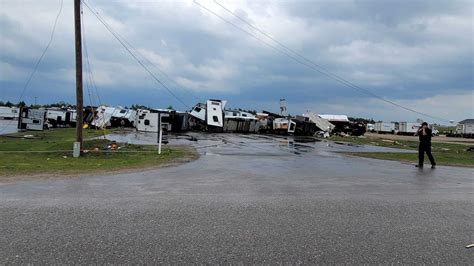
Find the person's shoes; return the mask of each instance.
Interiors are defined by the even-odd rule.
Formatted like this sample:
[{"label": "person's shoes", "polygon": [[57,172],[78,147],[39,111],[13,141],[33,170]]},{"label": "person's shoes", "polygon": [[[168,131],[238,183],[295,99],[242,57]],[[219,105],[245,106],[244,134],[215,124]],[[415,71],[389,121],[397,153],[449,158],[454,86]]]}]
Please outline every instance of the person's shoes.
[{"label": "person's shoes", "polygon": [[436,165],[432,165],[431,168],[434,169],[436,168]]},{"label": "person's shoes", "polygon": [[417,164],[417,165],[414,166],[418,168],[423,168],[423,165],[421,165]]}]

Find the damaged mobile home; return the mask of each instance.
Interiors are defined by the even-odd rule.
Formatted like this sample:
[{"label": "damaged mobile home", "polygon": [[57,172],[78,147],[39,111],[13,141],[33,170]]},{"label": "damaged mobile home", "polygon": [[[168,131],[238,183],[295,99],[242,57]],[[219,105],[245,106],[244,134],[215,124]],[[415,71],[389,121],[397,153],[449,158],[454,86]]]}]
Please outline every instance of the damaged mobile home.
[{"label": "damaged mobile home", "polygon": [[223,132],[230,133],[258,133],[259,129],[259,119],[253,113],[237,110],[225,110]]},{"label": "damaged mobile home", "polygon": [[190,128],[200,130],[212,132],[223,132],[224,120],[224,108],[226,104],[226,101],[218,100],[207,100],[206,104],[199,103],[191,110],[190,115]]},{"label": "damaged mobile home", "polygon": [[365,124],[350,121],[347,115],[339,115],[325,114],[321,114],[318,116],[324,119],[325,119],[334,125],[334,129],[332,131],[336,133],[342,133],[355,136],[359,136],[364,135],[366,131],[366,127]]},{"label": "damaged mobile home", "polygon": [[167,109],[152,109],[148,110],[142,109],[136,110],[136,127],[137,131],[148,132],[158,132],[160,123],[162,128],[166,131],[171,132],[181,132],[189,130],[189,117],[188,113]]},{"label": "damaged mobile home", "polygon": [[44,109],[35,109],[24,107],[20,109],[20,113],[18,121],[18,127],[16,127],[20,130],[24,130],[43,131],[41,130],[47,129],[47,125],[46,110]]},{"label": "damaged mobile home", "polygon": [[131,109],[127,109],[119,106],[115,107],[99,106],[96,110],[93,121],[89,124],[96,128],[121,127],[136,127],[136,111]]}]

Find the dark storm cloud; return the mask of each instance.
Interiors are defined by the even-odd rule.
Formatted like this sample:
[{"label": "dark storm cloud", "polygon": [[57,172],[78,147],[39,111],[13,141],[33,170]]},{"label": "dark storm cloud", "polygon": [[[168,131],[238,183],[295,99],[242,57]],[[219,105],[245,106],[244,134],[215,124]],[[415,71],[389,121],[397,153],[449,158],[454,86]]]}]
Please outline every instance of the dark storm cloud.
[{"label": "dark storm cloud", "polygon": [[[467,1],[344,1],[218,1],[268,32],[281,42],[335,73],[386,98],[414,107],[429,105],[434,115],[459,119],[472,113],[472,4]],[[168,80],[149,64],[151,70],[191,106],[197,98],[226,98],[231,106],[255,109],[277,109],[279,98],[287,98],[293,114],[312,109],[322,112],[337,112],[389,119],[413,119],[417,116],[385,105],[310,69],[279,53],[203,10],[192,2],[162,1],[89,1],[112,26],[154,64],[169,75],[179,86]],[[138,103],[159,107],[171,105],[185,109],[151,78],[104,28],[85,7],[84,19],[90,62],[101,93],[108,104],[128,105]],[[53,20],[59,6],[59,1],[30,2],[2,1],[0,15],[1,42],[0,61],[0,98],[15,101],[34,63],[47,41]],[[53,44],[28,90],[27,97],[38,96],[44,102],[59,100],[74,101],[74,59],[72,5],[66,1]],[[265,40],[265,37],[230,15],[212,1],[201,3],[227,19]],[[371,105],[361,110],[360,103]],[[453,109],[446,101],[452,101]]]}]

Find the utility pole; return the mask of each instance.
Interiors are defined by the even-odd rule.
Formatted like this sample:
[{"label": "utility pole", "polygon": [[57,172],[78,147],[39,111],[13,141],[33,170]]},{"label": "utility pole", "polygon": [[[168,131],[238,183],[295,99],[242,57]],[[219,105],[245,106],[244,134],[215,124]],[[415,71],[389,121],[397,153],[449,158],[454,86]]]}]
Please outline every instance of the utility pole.
[{"label": "utility pole", "polygon": [[74,157],[79,157],[83,142],[83,90],[82,67],[82,63],[81,24],[81,0],[74,0],[74,9],[75,31],[75,50],[76,72],[76,109],[77,113],[76,124],[76,141],[74,144],[74,151],[73,153]]}]

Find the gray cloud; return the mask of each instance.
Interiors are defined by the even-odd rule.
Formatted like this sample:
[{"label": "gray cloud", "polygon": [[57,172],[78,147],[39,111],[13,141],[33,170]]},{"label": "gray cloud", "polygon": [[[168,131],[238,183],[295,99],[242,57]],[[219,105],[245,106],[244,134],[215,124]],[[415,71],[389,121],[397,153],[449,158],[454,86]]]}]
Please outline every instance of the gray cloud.
[{"label": "gray cloud", "polygon": [[[220,1],[291,48],[353,82],[387,98],[442,117],[459,120],[473,115],[472,104],[473,73],[472,4],[467,1],[300,1],[284,2],[262,1]],[[150,69],[190,105],[196,103],[195,94],[202,98],[227,98],[232,106],[255,109],[277,109],[278,98],[287,98],[292,112],[299,113],[311,108],[320,112],[342,112],[351,115],[362,115],[382,119],[415,119],[417,116],[373,100],[297,63],[206,12],[192,2],[160,1],[96,1],[89,1],[111,25],[153,63],[168,74],[181,88],[169,81],[150,65]],[[15,101],[34,63],[46,43],[60,1],[2,1],[0,13],[1,42],[0,47],[0,99]],[[129,105],[133,103],[142,103],[158,107],[172,105],[184,109],[140,67],[86,8],[84,13],[87,42],[91,64],[102,97],[110,104]],[[65,0],[55,39],[29,89],[26,100],[31,102],[32,97],[37,96],[44,102],[59,100],[74,101],[74,54],[72,4]],[[201,1],[207,7],[254,34],[259,34],[227,13],[212,1]],[[448,110],[444,100],[449,98],[461,101]]]}]

